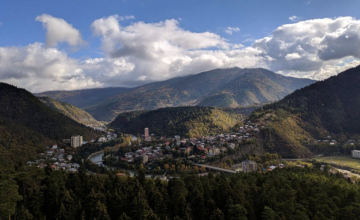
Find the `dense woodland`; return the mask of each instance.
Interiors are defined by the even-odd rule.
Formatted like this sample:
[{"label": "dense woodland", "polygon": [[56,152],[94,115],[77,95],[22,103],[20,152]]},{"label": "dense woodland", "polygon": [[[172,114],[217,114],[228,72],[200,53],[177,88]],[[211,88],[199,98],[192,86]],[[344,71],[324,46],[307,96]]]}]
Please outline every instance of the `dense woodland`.
[{"label": "dense woodland", "polygon": [[0,161],[0,172],[3,172],[16,169],[26,164],[27,161],[37,159],[39,153],[44,153],[46,147],[55,144],[61,144],[63,139],[68,139],[73,135],[81,134],[86,141],[99,135],[99,134],[92,130],[78,123],[62,114],[51,109],[41,102],[29,92],[4,83],[0,83]]},{"label": "dense woodland", "polygon": [[96,137],[96,133],[92,130],[78,123],[62,114],[51,109],[41,102],[33,95],[27,91],[4,83],[0,83],[0,115],[3,119],[23,126],[33,131],[41,134],[45,137],[51,139],[58,139],[69,138],[73,135],[82,134],[85,140],[89,140],[91,138]]},{"label": "dense woodland", "polygon": [[166,108],[149,111],[138,111],[123,113],[119,115],[110,125],[112,127],[117,129],[123,133],[128,133],[136,135],[143,134],[145,127],[149,127],[150,133],[161,136],[163,135],[167,137],[177,135],[191,137],[197,137],[205,135],[214,135],[229,131],[240,120],[240,116],[234,112],[227,112],[211,107],[176,107],[172,108]]},{"label": "dense woodland", "polygon": [[38,97],[39,100],[52,109],[63,114],[64,115],[81,124],[87,125],[91,124],[96,126],[99,122],[96,121],[90,114],[83,110],[79,108],[65,102],[58,101],[58,100],[47,97]]},{"label": "dense woodland", "polygon": [[114,175],[86,175],[84,170],[80,169],[79,173],[66,173],[61,171],[44,170],[28,167],[19,169],[16,174],[2,175],[0,181],[0,193],[2,197],[0,204],[1,219],[7,219],[9,214],[15,219],[95,219],[99,220],[106,219],[231,219],[329,219],[357,219],[360,215],[360,186],[349,182],[343,178],[321,171],[317,168],[287,168],[266,173],[228,174],[209,175],[204,177],[188,174],[184,174],[167,182],[145,178],[144,174],[140,171],[137,177],[118,177]]},{"label": "dense woodland", "polygon": [[331,133],[338,134],[349,134],[351,135],[360,133],[360,115],[359,111],[360,105],[360,66],[357,67],[350,69],[328,79],[311,85],[303,89],[297,91],[289,95],[279,102],[265,106],[264,108],[257,111],[257,113],[266,110],[282,109],[294,115],[299,115],[302,120],[308,124],[303,127],[315,136],[320,137]]}]

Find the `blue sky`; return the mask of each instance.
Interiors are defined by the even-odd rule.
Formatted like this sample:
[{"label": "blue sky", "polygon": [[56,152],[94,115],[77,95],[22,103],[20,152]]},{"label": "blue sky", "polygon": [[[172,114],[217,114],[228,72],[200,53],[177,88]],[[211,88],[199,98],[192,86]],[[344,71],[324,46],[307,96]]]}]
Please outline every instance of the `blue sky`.
[{"label": "blue sky", "polygon": [[[27,70],[22,63],[21,69],[2,67],[0,58],[0,80],[18,85],[34,91],[49,90],[62,88],[67,89],[112,86],[134,86],[182,75],[191,74],[217,67],[224,68],[233,66],[246,67],[264,67],[285,75],[322,79],[334,74],[346,67],[357,64],[358,56],[355,51],[338,51],[343,56],[323,55],[329,45],[338,48],[345,43],[339,39],[324,42],[329,31],[321,32],[315,36],[323,40],[316,53],[311,53],[312,50],[289,50],[280,52],[277,44],[280,40],[286,42],[296,29],[304,26],[304,22],[319,19],[319,23],[310,23],[307,27],[316,29],[324,23],[330,27],[340,17],[349,17],[342,21],[342,29],[350,24],[357,25],[360,5],[360,1],[350,0],[345,1],[331,0],[212,0],[184,0],[180,1],[170,0],[109,0],[103,1],[85,0],[72,0],[52,1],[34,0],[18,1],[0,0],[0,49],[3,48],[9,61],[15,59],[18,63],[30,58],[31,53],[26,55],[27,58],[20,58],[15,54],[27,53],[29,45],[39,43],[37,51],[42,50],[36,57],[55,51],[63,57],[55,59],[62,60],[63,66],[53,66],[49,75],[45,67],[39,70],[42,74],[35,73],[31,66]],[[174,19],[176,28],[191,33],[211,33],[215,35],[210,37],[213,42],[201,47],[188,46],[190,39],[204,36],[189,36],[183,39],[177,39],[179,47],[187,49],[175,52],[174,47],[160,56],[147,57],[146,64],[142,57],[156,52],[150,50],[141,52],[138,47],[131,52],[122,51],[118,48],[128,48],[126,42],[132,42],[120,34],[112,36],[112,41],[105,42],[106,34],[94,31],[102,28],[92,26],[93,22],[116,14],[120,28],[129,27],[128,34],[138,28],[135,33],[146,35],[152,27],[135,27],[139,23],[160,25],[167,20]],[[69,41],[56,39],[57,45],[46,45],[48,29],[43,26],[44,22],[36,21],[35,17],[46,14],[55,19],[62,19],[79,32],[81,36],[81,45],[70,45]],[[208,52],[219,53],[227,51],[226,57],[234,58],[234,51],[238,54],[234,63],[218,59],[224,55],[218,54],[211,59],[211,63],[189,64],[191,60],[208,59]],[[254,41],[274,36],[274,30],[286,24],[294,24],[283,37],[279,32],[279,38],[267,40],[267,46],[259,43],[255,45]],[[166,41],[171,44],[174,40],[170,30],[168,40],[163,38],[150,40],[144,47]],[[83,65],[86,60],[93,64],[89,59],[107,59],[101,61],[101,67],[97,66],[96,72],[93,67]],[[254,60],[263,57],[254,63],[247,60],[243,62],[240,57],[254,56]],[[110,66],[116,62],[121,64],[122,69],[113,70]],[[133,16],[133,19],[118,19],[125,16]],[[299,38],[303,39],[307,33],[303,33]],[[333,19],[330,23],[323,19]],[[242,44],[242,52],[237,48]],[[304,65],[311,66],[301,70]],[[67,88],[63,86],[68,79]],[[349,33],[353,33],[353,29],[349,29]],[[161,75],[153,73],[161,71]],[[329,66],[334,67],[330,72]],[[183,35],[181,31],[176,35]],[[258,52],[253,52],[254,47]],[[149,64],[150,60],[155,64]],[[218,37],[222,39],[213,40]],[[166,50],[167,46],[161,49]]]}]

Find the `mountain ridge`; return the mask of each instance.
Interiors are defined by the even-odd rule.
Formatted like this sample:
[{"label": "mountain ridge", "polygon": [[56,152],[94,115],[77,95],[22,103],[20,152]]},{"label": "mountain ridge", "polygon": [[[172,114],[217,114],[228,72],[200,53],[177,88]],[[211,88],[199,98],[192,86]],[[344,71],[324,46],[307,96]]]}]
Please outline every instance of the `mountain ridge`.
[{"label": "mountain ridge", "polygon": [[75,106],[76,107],[82,108],[93,105],[115,95],[130,91],[134,88],[116,87],[109,87],[105,88],[84,89],[80,90],[61,90],[47,91],[39,93],[34,93],[35,96],[40,97],[49,97]]},{"label": "mountain ridge", "polygon": [[[301,79],[283,76],[261,68],[253,69],[241,69],[236,67],[227,69],[217,69],[188,76],[175,78],[168,80],[149,84],[136,88],[129,92],[120,94],[110,98],[98,104],[85,109],[97,119],[104,120],[110,120],[118,114],[122,112],[137,110],[152,110],[165,107],[188,106],[194,106],[199,105],[208,106],[207,103],[201,102],[207,97],[212,94],[216,89],[231,83],[238,78],[246,74],[250,76],[246,79],[251,81],[251,75],[260,72],[261,77],[269,77],[269,73],[273,74],[272,78],[282,78],[282,81],[290,83],[285,92],[276,94],[274,98],[263,98],[260,102],[265,102],[274,101],[283,97],[289,93],[304,86],[316,82],[309,79]],[[261,103],[254,98],[249,98],[247,102],[241,102],[236,104],[235,99],[234,105],[226,103],[216,103],[211,105],[218,107],[233,107],[251,105]],[[275,87],[273,80],[266,85]],[[233,86],[233,91],[242,90],[240,88]],[[300,80],[303,83],[295,83]]]}]

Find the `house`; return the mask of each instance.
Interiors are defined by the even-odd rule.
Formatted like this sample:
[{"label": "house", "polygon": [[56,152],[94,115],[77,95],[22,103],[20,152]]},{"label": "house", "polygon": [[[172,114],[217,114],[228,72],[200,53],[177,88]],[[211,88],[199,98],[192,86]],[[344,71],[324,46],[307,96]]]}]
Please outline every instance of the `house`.
[{"label": "house", "polygon": [[176,142],[180,142],[180,136],[179,135],[175,135],[175,137],[174,137]]},{"label": "house", "polygon": [[208,148],[208,153],[215,155],[219,155],[220,153],[220,149],[213,146]]},{"label": "house", "polygon": [[233,149],[235,148],[235,144],[234,143],[230,143],[228,146],[228,148]]},{"label": "house", "polygon": [[208,153],[208,150],[206,148],[202,147],[197,147],[197,150],[201,152]]},{"label": "house", "polygon": [[105,142],[106,140],[106,138],[104,137],[100,137],[98,140],[98,142]]},{"label": "house", "polygon": [[76,170],[80,168],[80,165],[76,163],[72,163],[74,164],[71,164],[71,168],[76,169]]},{"label": "house", "polygon": [[272,170],[271,171],[277,168],[278,167],[271,165],[273,166],[270,166],[268,170]]},{"label": "house", "polygon": [[148,155],[142,155],[142,163],[145,164],[147,163],[149,158]]},{"label": "house", "polygon": [[254,172],[257,171],[257,163],[255,161],[247,160],[245,161],[243,161],[242,164],[242,169],[244,173],[250,172]]},{"label": "house", "polygon": [[189,147],[185,147],[187,148],[180,148],[181,154],[184,155],[186,154],[189,155],[191,151],[191,148]]}]

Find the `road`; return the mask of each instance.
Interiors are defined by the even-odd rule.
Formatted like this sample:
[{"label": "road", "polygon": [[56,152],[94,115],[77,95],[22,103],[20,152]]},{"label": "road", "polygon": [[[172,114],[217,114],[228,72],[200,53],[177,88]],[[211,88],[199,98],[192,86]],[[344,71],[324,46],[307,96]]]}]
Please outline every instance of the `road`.
[{"label": "road", "polygon": [[217,167],[209,166],[210,165],[198,164],[194,163],[194,165],[207,168],[208,169],[210,169],[222,172],[231,173],[235,174],[238,172],[231,170],[229,170]]}]

